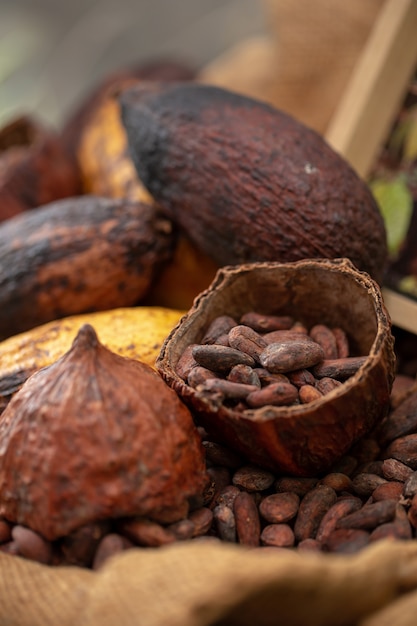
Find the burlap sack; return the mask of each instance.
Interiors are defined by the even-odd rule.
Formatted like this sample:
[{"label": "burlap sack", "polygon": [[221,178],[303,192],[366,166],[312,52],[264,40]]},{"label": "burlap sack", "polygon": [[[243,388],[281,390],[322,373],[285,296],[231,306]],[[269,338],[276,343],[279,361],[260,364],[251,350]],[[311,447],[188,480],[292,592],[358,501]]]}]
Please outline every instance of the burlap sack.
[{"label": "burlap sack", "polygon": [[324,133],[341,97],[344,89],[383,4],[385,0],[352,0],[345,2],[334,0],[261,0],[266,16],[266,35],[247,39],[228,50],[201,69],[199,79],[203,82],[225,87],[265,101],[287,112],[319,132]]},{"label": "burlap sack", "polygon": [[112,558],[97,572],[74,567],[49,567],[0,553],[0,625],[5,626],[197,626],[381,626],[388,623],[397,626],[415,626],[417,606],[417,543],[381,541],[355,555],[331,555],[304,553],[289,550],[247,549],[237,546],[194,542],[172,544],[168,547],[153,549],[133,549]]}]

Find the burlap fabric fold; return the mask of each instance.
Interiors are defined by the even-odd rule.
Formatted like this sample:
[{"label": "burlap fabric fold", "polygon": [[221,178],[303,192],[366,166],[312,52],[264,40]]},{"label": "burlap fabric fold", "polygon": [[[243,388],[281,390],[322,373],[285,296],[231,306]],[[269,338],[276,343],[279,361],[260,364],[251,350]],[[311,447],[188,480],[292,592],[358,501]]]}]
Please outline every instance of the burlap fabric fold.
[{"label": "burlap fabric fold", "polygon": [[0,553],[0,624],[6,626],[224,626],[372,626],[390,624],[397,626],[415,626],[417,610],[417,542],[381,541],[355,555],[332,555],[304,553],[289,550],[249,549],[233,545],[208,543],[186,542],[155,549],[132,549],[112,558],[97,572],[75,567],[50,567]]}]

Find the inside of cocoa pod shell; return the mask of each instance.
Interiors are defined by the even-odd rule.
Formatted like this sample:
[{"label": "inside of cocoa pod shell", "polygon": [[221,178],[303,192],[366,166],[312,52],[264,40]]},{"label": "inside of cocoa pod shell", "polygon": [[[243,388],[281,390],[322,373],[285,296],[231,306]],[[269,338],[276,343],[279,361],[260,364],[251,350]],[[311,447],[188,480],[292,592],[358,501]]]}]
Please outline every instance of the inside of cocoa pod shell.
[{"label": "inside of cocoa pod shell", "polygon": [[[250,461],[275,470],[281,470],[300,475],[310,475],[329,467],[357,440],[372,429],[387,413],[395,366],[395,359],[390,321],[378,286],[366,273],[360,272],[346,259],[328,260],[307,260],[290,263],[258,263],[222,268],[209,288],[196,299],[194,305],[166,340],[157,361],[157,368],[166,381],[192,409],[198,423],[219,440],[226,443]],[[323,365],[344,359],[330,359],[322,352],[311,361],[311,343],[307,348],[309,362],[302,365],[293,360],[287,370],[269,364],[266,357],[272,347],[254,348],[251,354],[253,371],[268,368],[273,376],[284,374],[288,380],[284,384],[285,392],[275,384],[273,396],[264,394],[265,402],[247,390],[229,389],[230,369],[218,360],[229,358],[223,346],[214,346],[219,357],[210,368],[201,353],[213,352],[201,345],[211,322],[221,316],[230,316],[238,326],[242,324],[242,316],[251,311],[266,315],[289,316],[309,332],[314,326],[321,325],[343,331],[349,343],[348,363],[356,363],[356,369],[344,374],[321,369]],[[191,345],[192,365],[205,366],[223,383],[210,380],[192,386],[188,373],[180,373],[181,359]],[[302,370],[315,377],[309,386],[313,395],[304,401],[300,393],[303,384],[295,382],[294,375]],[[320,391],[325,378],[337,379],[330,391]],[[266,337],[261,332],[259,341],[261,346]],[[261,380],[261,391],[266,391]]]}]

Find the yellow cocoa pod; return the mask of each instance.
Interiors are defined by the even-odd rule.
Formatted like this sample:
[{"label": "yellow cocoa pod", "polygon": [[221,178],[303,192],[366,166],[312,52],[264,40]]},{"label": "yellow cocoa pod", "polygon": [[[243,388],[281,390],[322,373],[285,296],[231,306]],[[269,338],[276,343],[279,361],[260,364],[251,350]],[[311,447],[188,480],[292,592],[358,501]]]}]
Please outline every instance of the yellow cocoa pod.
[{"label": "yellow cocoa pod", "polygon": [[106,347],[120,355],[142,361],[153,367],[157,356],[164,340],[183,315],[183,311],[159,307],[138,306],[134,307],[118,308],[111,310],[71,316],[47,323],[30,330],[8,338],[0,343],[0,398],[4,398],[0,405],[7,405],[7,400],[23,383],[34,372],[53,363],[69,350],[80,328],[87,323],[93,326],[100,340]]}]

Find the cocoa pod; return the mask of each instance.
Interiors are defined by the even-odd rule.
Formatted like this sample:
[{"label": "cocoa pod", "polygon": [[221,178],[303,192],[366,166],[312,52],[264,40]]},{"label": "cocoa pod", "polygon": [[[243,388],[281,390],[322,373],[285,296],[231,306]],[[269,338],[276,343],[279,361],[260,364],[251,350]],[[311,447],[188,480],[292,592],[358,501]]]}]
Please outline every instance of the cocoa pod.
[{"label": "cocoa pod", "polygon": [[101,310],[136,304],[147,292],[159,266],[170,257],[172,244],[171,224],[165,219],[161,218],[153,207],[144,204],[87,196],[61,200],[18,215],[0,225],[0,263],[3,269],[2,273],[0,299],[0,339],[62,317],[94,310]]},{"label": "cocoa pod", "polygon": [[[174,84],[155,83],[138,85],[123,90],[120,97],[122,117],[138,176],[156,200],[190,237],[197,246],[222,266],[257,261],[293,261],[301,259],[347,257],[360,269],[366,271],[377,280],[381,280],[387,256],[386,236],[383,219],[368,186],[355,174],[351,167],[328,146],[322,138],[286,114],[266,104],[221,88],[195,83]],[[218,173],[226,161],[231,175],[219,177]],[[227,213],[228,218],[219,225],[219,216]],[[255,219],[260,210],[263,219]]]}]

